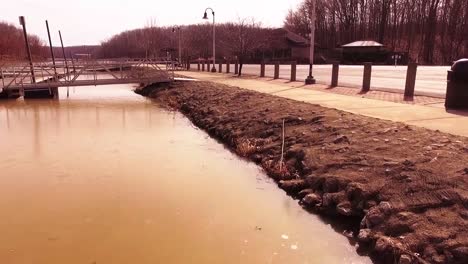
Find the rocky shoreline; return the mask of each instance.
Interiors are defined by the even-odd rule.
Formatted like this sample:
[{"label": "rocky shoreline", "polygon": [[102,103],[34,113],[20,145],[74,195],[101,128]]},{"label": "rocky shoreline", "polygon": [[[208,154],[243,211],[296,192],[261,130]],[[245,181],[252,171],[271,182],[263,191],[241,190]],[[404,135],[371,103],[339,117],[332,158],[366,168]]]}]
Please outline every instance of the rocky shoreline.
[{"label": "rocky shoreline", "polygon": [[169,85],[150,86],[139,90],[140,94],[153,98],[164,106],[181,111],[197,126],[205,130],[239,155],[258,164],[290,195],[298,199],[305,209],[353,223],[353,238],[377,263],[468,263],[468,139],[399,123],[361,116],[337,110],[219,84],[204,82],[176,82]]}]

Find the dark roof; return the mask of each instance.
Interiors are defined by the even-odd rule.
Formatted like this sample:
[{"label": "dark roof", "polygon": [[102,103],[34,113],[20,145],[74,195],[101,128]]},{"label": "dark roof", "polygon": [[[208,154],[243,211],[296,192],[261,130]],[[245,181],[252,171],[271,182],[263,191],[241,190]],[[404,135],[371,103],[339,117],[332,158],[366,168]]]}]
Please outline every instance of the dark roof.
[{"label": "dark roof", "polygon": [[300,45],[309,45],[309,41],[301,36],[297,34],[287,30],[284,31],[288,32],[286,34],[286,38],[290,41]]},{"label": "dark roof", "polygon": [[379,47],[383,47],[384,45],[375,41],[371,41],[368,40],[364,41],[357,41],[343,45],[341,46],[344,47]]},{"label": "dark roof", "polygon": [[271,39],[273,42],[281,40],[286,40],[292,44],[294,45],[301,46],[307,46],[309,45],[309,41],[305,38],[297,34],[283,28],[280,28],[272,30]]}]

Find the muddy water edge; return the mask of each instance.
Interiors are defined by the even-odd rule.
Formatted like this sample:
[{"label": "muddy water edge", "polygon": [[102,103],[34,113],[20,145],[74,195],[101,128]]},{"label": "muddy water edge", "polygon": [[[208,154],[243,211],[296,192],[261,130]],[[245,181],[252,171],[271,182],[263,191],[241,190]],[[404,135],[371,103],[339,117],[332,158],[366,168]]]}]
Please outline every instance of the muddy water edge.
[{"label": "muddy water edge", "polygon": [[[468,142],[466,138],[383,120],[361,116],[224,85],[207,82],[176,82],[168,86],[149,86],[138,92],[143,95],[153,98],[165,106],[180,110],[195,124],[223,143],[236,153],[258,164],[289,194],[299,199],[303,208],[354,225],[353,239],[358,241],[361,249],[369,252],[377,263],[466,263],[468,259],[468,179]],[[284,156],[284,164],[280,165],[282,144],[282,123],[284,119],[286,130]]]},{"label": "muddy water edge", "polygon": [[221,144],[196,127],[180,113],[162,108],[158,103],[133,93],[133,85],[111,85],[70,88],[70,98],[64,88],[59,90],[60,100],[42,99],[0,100],[0,264],[89,264],[108,263],[115,264],[194,263],[253,264],[262,263],[281,264],[285,263],[334,264],[348,263],[361,264],[372,263],[368,257],[358,255],[348,239],[317,217],[306,212],[280,189],[258,166],[239,157],[229,151]]}]

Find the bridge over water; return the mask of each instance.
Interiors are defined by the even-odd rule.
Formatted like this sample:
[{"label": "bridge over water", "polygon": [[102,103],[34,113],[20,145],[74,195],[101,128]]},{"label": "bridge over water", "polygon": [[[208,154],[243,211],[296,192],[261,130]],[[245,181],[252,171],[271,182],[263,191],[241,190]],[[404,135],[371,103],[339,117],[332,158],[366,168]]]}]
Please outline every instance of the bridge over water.
[{"label": "bridge over water", "polygon": [[172,61],[160,59],[133,59],[101,60],[87,59],[70,62],[62,61],[54,65],[50,62],[42,62],[34,63],[33,68],[27,63],[22,63],[0,66],[0,97],[7,98],[17,98],[21,96],[30,97],[40,96],[53,97],[57,96],[58,91],[58,87],[69,87],[137,83],[145,85],[162,82],[169,82],[174,80],[174,71],[177,70],[176,64]]}]

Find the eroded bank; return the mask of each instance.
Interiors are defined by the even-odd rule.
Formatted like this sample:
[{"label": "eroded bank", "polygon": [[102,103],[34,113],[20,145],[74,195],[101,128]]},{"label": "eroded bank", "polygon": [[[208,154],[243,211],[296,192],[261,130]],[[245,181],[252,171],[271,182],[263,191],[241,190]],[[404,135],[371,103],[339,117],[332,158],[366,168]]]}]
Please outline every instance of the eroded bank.
[{"label": "eroded bank", "polygon": [[[166,106],[180,110],[195,124],[222,142],[239,155],[259,164],[286,192],[297,198],[306,209],[355,223],[354,238],[360,243],[361,249],[368,250],[379,263],[466,263],[468,259],[468,179],[468,139],[399,123],[356,115],[336,110],[228,86],[206,82],[177,82],[168,87],[147,87],[140,92],[144,95],[150,96]],[[285,124],[284,151],[282,164],[282,137],[283,119]]]}]

